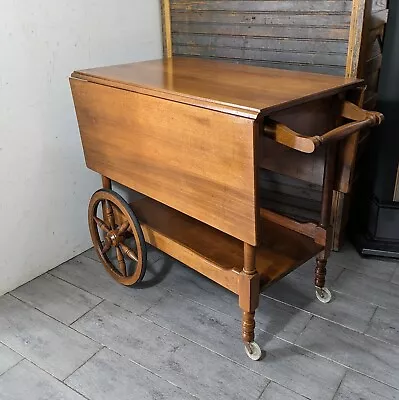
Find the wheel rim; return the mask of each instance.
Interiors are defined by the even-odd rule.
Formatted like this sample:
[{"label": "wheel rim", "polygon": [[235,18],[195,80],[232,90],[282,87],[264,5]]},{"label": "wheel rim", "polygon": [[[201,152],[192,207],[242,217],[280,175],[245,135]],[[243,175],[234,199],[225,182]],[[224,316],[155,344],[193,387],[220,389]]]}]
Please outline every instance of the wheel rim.
[{"label": "wheel rim", "polygon": [[101,189],[95,193],[90,200],[88,214],[89,229],[93,243],[99,257],[108,273],[117,281],[123,285],[130,286],[141,281],[144,276],[146,268],[146,246],[144,238],[139,222],[128,204],[119,194],[108,189]]},{"label": "wheel rim", "polygon": [[248,357],[255,361],[257,361],[261,358],[262,354],[262,352],[259,346],[256,342],[250,342],[245,345],[245,350]]},{"label": "wheel rim", "polygon": [[321,301],[323,303],[328,303],[331,301],[332,297],[332,295],[329,289],[327,288],[320,288],[316,289],[316,296],[320,302]]}]

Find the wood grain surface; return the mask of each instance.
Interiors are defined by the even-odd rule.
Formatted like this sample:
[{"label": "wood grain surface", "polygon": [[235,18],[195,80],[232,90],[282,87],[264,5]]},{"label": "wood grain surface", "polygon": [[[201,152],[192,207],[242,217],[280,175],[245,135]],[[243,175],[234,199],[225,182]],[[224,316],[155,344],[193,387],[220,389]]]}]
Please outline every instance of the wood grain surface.
[{"label": "wood grain surface", "polygon": [[[244,269],[244,248],[242,242],[192,218],[157,202],[147,198],[131,203],[132,209],[140,220],[146,241],[232,291],[238,293],[239,274]],[[314,243],[313,239],[281,226],[267,219],[267,213],[260,218],[262,240],[256,250],[255,261],[256,271],[260,276],[261,284],[267,286],[280,279],[292,270],[311,258],[322,250],[322,246]]]},{"label": "wood grain surface", "polygon": [[225,62],[179,57],[174,57],[170,59],[149,61],[108,67],[98,68],[74,72],[73,77],[150,95],[230,113],[256,119],[261,111],[266,114],[319,98],[328,97],[361,84],[360,80],[293,71],[287,71],[236,64]]},{"label": "wood grain surface", "polygon": [[252,120],[130,92],[74,79],[70,79],[72,88],[87,166],[97,172],[170,206],[218,229],[253,245],[257,245],[255,169],[255,139],[254,124]]}]

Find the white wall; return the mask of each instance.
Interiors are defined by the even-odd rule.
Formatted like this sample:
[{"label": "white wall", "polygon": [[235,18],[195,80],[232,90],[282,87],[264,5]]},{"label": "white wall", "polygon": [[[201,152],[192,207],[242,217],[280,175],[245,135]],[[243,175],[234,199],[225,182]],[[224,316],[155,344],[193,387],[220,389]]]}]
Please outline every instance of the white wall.
[{"label": "white wall", "polygon": [[91,245],[87,227],[87,205],[89,197],[100,185],[100,178],[85,167],[77,125],[67,78],[73,70],[92,67],[161,57],[161,29],[159,0],[1,0],[0,13],[0,294],[16,287],[83,251]]}]

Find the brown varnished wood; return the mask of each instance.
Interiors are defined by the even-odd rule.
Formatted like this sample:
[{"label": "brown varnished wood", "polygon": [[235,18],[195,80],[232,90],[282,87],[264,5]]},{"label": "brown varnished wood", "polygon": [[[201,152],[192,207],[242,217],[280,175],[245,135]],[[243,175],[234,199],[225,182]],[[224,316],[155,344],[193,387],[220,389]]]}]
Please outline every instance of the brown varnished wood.
[{"label": "brown varnished wood", "polygon": [[325,286],[326,270],[327,259],[322,256],[318,256],[316,260],[315,277],[315,286],[318,287],[322,288]]},{"label": "brown varnished wood", "polygon": [[110,179],[108,177],[102,176],[102,184],[104,189],[112,189],[112,183]]},{"label": "brown varnished wood", "polygon": [[259,302],[260,282],[260,277],[256,267],[256,248],[244,242],[244,257],[243,268],[240,273],[238,290],[239,298],[239,304],[242,310],[248,312],[254,312],[258,306]]},{"label": "brown varnished wood", "polygon": [[249,343],[253,341],[254,341],[255,334],[254,336],[255,324],[255,312],[251,312],[243,311],[242,322],[242,338],[244,342]]},{"label": "brown varnished wood", "polygon": [[[171,5],[171,17],[167,22],[171,28],[171,38],[174,56],[179,55],[228,60],[245,64],[302,71],[311,71],[355,78],[362,77],[366,78],[368,88],[364,104],[369,109],[374,109],[377,99],[376,92],[382,56],[370,52],[377,42],[381,43],[387,18],[387,0],[354,0],[346,2],[338,1],[239,1],[204,1],[166,0]],[[340,146],[345,155],[339,159],[345,162],[340,169],[344,175],[337,177],[339,184],[337,188],[342,193],[337,193],[337,212],[333,216],[336,241],[341,243],[345,226],[340,210],[348,209],[349,196],[343,194],[349,192],[351,184],[351,175],[348,171],[354,171],[358,141],[356,137],[352,137]],[[290,164],[302,166],[299,174],[292,168],[288,168],[290,176],[321,185],[322,179],[311,173],[312,162],[301,159],[299,163],[294,157],[290,157]],[[272,170],[284,173],[286,168],[265,158]],[[271,143],[269,154],[274,154],[275,147],[284,158],[291,156]],[[323,156],[315,159],[314,170],[322,170]],[[285,186],[281,184],[281,196],[285,195]],[[305,209],[301,212],[306,215]]]},{"label": "brown varnished wood", "polygon": [[[135,216],[127,203],[117,194],[108,188],[95,192],[90,201],[88,209],[88,221],[89,229],[93,244],[99,258],[102,262],[106,270],[114,280],[122,284],[128,286],[134,285],[143,278],[146,268],[146,248],[143,235],[139,224]],[[134,251],[127,243],[127,234],[129,233],[135,247]],[[115,261],[110,253],[111,248],[115,251],[116,259]],[[135,261],[134,266],[126,265],[131,260]],[[99,216],[99,209],[102,208],[102,220]],[[130,259],[126,261],[124,255]]]},{"label": "brown varnished wood", "polygon": [[255,176],[255,134],[252,120],[243,118],[153,97],[78,80],[72,78],[71,83],[87,166],[100,174],[149,196],[253,245],[257,243]]},{"label": "brown varnished wood", "polygon": [[244,264],[239,276],[238,295],[239,293],[239,305],[243,312],[242,321],[242,337],[244,342],[251,342],[254,340],[255,318],[255,311],[259,304],[260,282],[260,276],[256,268],[256,248],[244,242]]},{"label": "brown varnished wood", "polygon": [[320,146],[329,142],[341,140],[363,129],[372,127],[380,124],[383,120],[382,113],[363,110],[354,104],[348,101],[344,101],[342,106],[341,117],[355,121],[337,127],[321,135],[311,136],[303,136],[289,128],[285,125],[280,123],[271,122],[267,122],[264,128],[264,133],[276,142],[298,151],[305,153],[312,153]]},{"label": "brown varnished wood", "polygon": [[325,286],[326,268],[327,260],[331,251],[332,241],[331,214],[333,203],[333,190],[335,181],[337,153],[337,148],[336,143],[327,144],[327,150],[324,173],[323,185],[322,206],[320,220],[320,227],[326,230],[327,234],[326,241],[323,251],[317,256],[315,272],[315,286],[321,288]]},{"label": "brown varnished wood", "polygon": [[321,227],[314,223],[310,222],[302,223],[289,218],[266,209],[260,208],[260,213],[263,218],[269,221],[277,224],[293,231],[314,239],[315,243],[316,243],[322,246],[326,246],[327,236],[327,232],[326,228]]},{"label": "brown varnished wood", "polygon": [[174,57],[170,59],[158,60],[108,67],[98,68],[75,72],[71,75],[77,78],[163,98],[177,101],[187,104],[196,105],[236,115],[242,115],[248,118],[256,119],[260,113],[269,114],[308,101],[333,95],[337,93],[361,85],[361,80],[292,71],[284,71],[267,68],[198,59]]},{"label": "brown varnished wood", "polygon": [[[339,192],[346,193],[350,192],[355,166],[355,162],[360,137],[359,133],[350,136],[344,140],[339,145],[337,171],[337,183],[336,187]],[[366,88],[363,87],[349,92],[346,98],[359,107],[363,107]],[[347,208],[347,205],[339,205],[339,208]],[[342,236],[343,233],[343,229],[337,229]],[[343,197],[341,197],[342,201]]]},{"label": "brown varnished wood", "polygon": [[[324,166],[325,152],[324,148],[317,149],[313,154],[305,154],[275,142],[271,139],[263,135],[261,139],[261,156],[260,167],[312,184],[322,186]],[[335,96],[323,99],[315,100],[280,111],[271,114],[265,121],[265,125],[271,120],[284,125],[303,136],[321,135],[336,127],[336,120],[340,110],[339,105],[339,99]]]},{"label": "brown varnished wood", "polygon": [[[331,214],[334,188],[336,184],[336,142],[353,134],[362,126],[381,123],[382,115],[364,111],[344,101],[349,92],[360,86],[362,81],[269,70],[214,62],[185,59],[167,59],[74,73],[71,84],[87,166],[102,175],[104,188],[94,194],[89,205],[89,225],[95,247],[109,273],[122,284],[134,284],[142,279],[145,268],[146,242],[154,246],[237,294],[242,312],[242,336],[246,344],[254,339],[255,315],[261,288],[272,284],[317,254],[315,277],[316,287],[324,287],[326,263],[332,243]],[[260,208],[258,167],[265,167],[264,160],[279,157],[259,138],[265,129],[270,144],[286,148],[292,153],[284,162],[294,169],[299,167],[288,162],[298,152],[312,153],[306,168],[313,168],[323,162],[318,176],[323,176],[322,203],[319,224],[299,222]],[[111,189],[111,179],[148,196],[129,205]],[[290,175],[309,181],[309,174],[297,170]],[[128,246],[127,239],[134,236],[136,246]],[[116,256],[112,263],[107,254],[113,249]],[[96,212],[101,203],[103,211],[102,219]],[[274,132],[263,127],[274,123]],[[138,266],[132,271],[131,262]],[[347,118],[356,121],[347,124]]]},{"label": "brown varnished wood", "polygon": [[[244,266],[244,251],[242,242],[192,218],[160,203],[148,198],[144,198],[131,204],[132,209],[140,221],[144,236],[146,241],[204,275],[239,295],[239,278]],[[261,282],[261,286],[267,286],[280,279],[291,271],[317,254],[322,250],[322,246],[314,243],[312,239],[272,222],[261,216],[260,220],[261,234],[261,242],[256,249],[255,266]],[[247,252],[247,265],[251,265],[253,253]],[[118,214],[116,212],[116,222],[120,223]]]}]

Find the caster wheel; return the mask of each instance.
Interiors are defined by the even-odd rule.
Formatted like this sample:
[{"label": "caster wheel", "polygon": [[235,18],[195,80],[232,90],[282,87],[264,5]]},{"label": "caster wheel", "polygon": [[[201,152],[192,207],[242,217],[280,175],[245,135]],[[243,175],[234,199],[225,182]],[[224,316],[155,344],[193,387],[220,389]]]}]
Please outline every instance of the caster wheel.
[{"label": "caster wheel", "polygon": [[316,288],[316,296],[319,301],[323,303],[328,303],[331,301],[332,297],[332,295],[329,289],[324,287],[325,288]]},{"label": "caster wheel", "polygon": [[256,342],[250,342],[245,344],[245,351],[248,357],[252,360],[257,361],[261,358],[262,354],[262,352],[259,346]]},{"label": "caster wheel", "polygon": [[90,232],[93,243],[98,255],[106,270],[117,282],[127,286],[131,286],[141,281],[146,271],[146,245],[143,233],[139,222],[129,205],[119,194],[108,189],[102,189],[93,194],[89,204],[88,219]]}]

